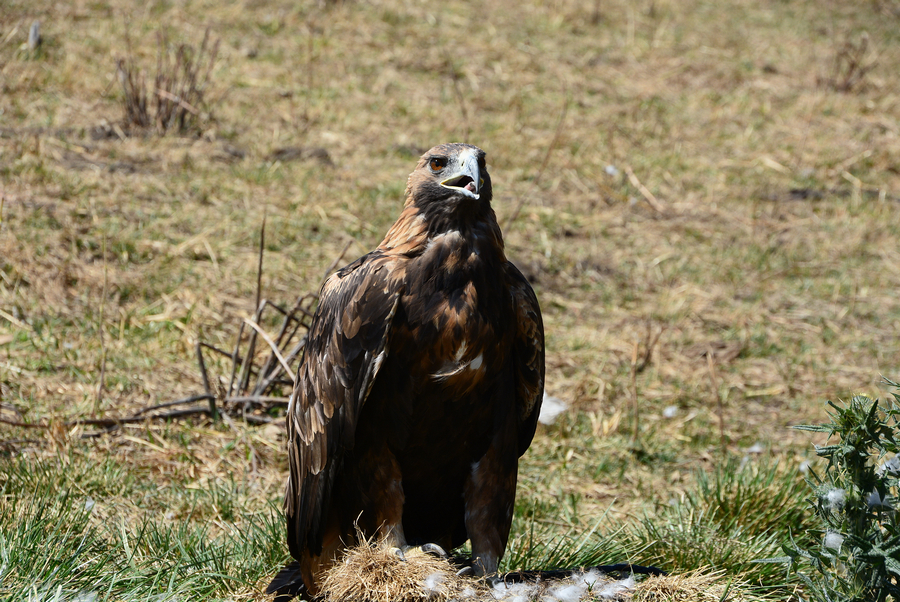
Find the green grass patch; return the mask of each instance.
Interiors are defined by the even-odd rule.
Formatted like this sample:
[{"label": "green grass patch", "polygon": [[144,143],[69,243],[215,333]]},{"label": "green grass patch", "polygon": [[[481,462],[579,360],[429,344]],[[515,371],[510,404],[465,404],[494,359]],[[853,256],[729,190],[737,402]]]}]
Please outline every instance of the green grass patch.
[{"label": "green grass patch", "polygon": [[[201,491],[173,482],[162,492],[151,486],[130,468],[110,459],[96,463],[96,456],[74,454],[56,461],[4,458],[0,483],[0,600],[49,600],[72,599],[116,600],[177,599],[194,596],[212,600],[230,599],[235,592],[250,589],[284,559],[281,541],[283,527],[278,508],[270,503],[254,510],[248,508],[239,488],[214,483],[210,489]],[[208,509],[215,509],[216,516],[209,516]]]}]

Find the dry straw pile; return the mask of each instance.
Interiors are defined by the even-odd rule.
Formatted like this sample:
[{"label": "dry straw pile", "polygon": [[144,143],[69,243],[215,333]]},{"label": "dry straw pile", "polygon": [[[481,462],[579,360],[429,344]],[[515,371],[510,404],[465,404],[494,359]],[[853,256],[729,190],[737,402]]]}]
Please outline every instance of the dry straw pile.
[{"label": "dry straw pile", "polygon": [[403,562],[388,546],[367,541],[349,551],[342,562],[337,563],[328,573],[322,586],[327,600],[342,601],[371,602],[406,601],[413,602],[429,600],[442,601],[461,597],[467,588],[466,582],[456,575],[455,571],[447,560],[424,554],[410,557]]},{"label": "dry straw pile", "polygon": [[615,580],[594,570],[574,570],[568,576],[527,582],[515,582],[511,579],[492,584],[484,579],[459,576],[449,560],[425,554],[408,554],[405,561],[400,559],[388,545],[368,540],[347,551],[346,555],[327,572],[322,587],[324,599],[330,602],[437,602],[455,600],[470,602],[493,602],[497,600],[512,602],[575,602],[595,600],[631,600],[644,602],[717,602],[722,600],[741,602],[747,599],[745,585],[734,581],[722,571],[699,570],[680,575],[650,577],[637,582],[631,577]]}]

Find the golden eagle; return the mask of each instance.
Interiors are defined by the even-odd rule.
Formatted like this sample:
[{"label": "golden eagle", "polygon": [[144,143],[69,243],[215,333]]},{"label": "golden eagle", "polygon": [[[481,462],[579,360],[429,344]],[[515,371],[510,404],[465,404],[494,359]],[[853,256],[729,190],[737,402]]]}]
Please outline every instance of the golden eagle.
[{"label": "golden eagle", "polygon": [[492,189],[483,151],[474,146],[456,143],[436,146],[423,155],[408,180],[404,209],[378,248],[333,274],[323,285],[287,414],[289,473],[284,504],[289,549],[295,561],[283,568],[266,590],[280,599],[319,593],[317,579],[356,538],[356,527],[366,538],[377,534],[399,549],[431,543],[449,550],[471,540],[473,567],[478,574],[493,574],[505,550],[513,514],[518,462],[533,438],[542,398],[544,377],[544,335],[539,305],[532,287],[505,255],[502,237],[491,203]]}]

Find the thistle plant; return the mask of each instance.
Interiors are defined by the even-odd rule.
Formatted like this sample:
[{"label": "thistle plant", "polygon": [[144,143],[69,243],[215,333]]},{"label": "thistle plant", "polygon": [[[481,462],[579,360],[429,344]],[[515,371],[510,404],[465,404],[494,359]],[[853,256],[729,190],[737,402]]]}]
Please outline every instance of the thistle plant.
[{"label": "thistle plant", "polygon": [[[900,422],[900,395],[892,393],[893,399],[883,402],[863,396],[855,396],[847,404],[839,405],[829,401],[831,422],[823,425],[806,425],[794,427],[800,430],[824,433],[837,440],[830,444],[816,447],[817,455],[828,461],[822,476],[811,469],[807,481],[814,491],[810,501],[823,526],[817,537],[807,538],[811,545],[799,544],[794,540],[783,547],[788,556],[769,560],[788,563],[807,587],[806,593],[811,599],[822,602],[842,601],[883,602],[890,596],[900,600],[900,524],[896,509],[900,495],[900,458],[896,455],[900,449],[898,429]],[[886,381],[892,387],[900,389],[897,383]]]}]

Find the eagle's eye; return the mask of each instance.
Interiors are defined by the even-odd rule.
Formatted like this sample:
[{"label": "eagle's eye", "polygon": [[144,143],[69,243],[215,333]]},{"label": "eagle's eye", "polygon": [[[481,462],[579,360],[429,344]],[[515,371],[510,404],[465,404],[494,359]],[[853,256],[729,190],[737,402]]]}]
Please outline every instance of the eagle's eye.
[{"label": "eagle's eye", "polygon": [[435,157],[430,160],[430,168],[436,172],[442,170],[446,166],[447,162],[446,158],[439,157]]}]

